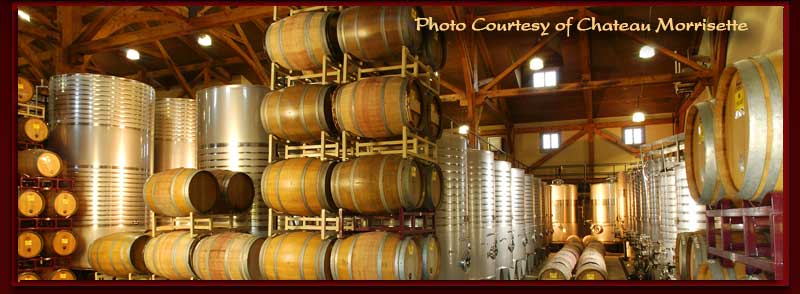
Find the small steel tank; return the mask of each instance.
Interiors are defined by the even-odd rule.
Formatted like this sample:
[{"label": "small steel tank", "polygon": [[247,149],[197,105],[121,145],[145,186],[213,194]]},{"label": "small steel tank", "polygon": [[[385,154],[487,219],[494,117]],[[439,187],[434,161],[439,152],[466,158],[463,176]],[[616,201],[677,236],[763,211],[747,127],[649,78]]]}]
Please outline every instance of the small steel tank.
[{"label": "small steel tank", "polygon": [[467,207],[467,138],[451,132],[445,132],[437,142],[438,161],[442,171],[443,181],[442,199],[435,215],[435,233],[440,245],[440,272],[439,279],[446,280],[462,280],[466,278],[466,272],[468,268],[469,253],[468,246],[469,240],[467,226],[465,222]]},{"label": "small steel tank", "polygon": [[513,245],[512,256],[512,264],[511,279],[518,280],[524,279],[527,272],[527,256],[526,251],[529,240],[526,232],[525,213],[526,208],[525,201],[527,195],[525,193],[525,175],[524,170],[517,168],[511,168],[511,204]]},{"label": "small steel tank", "polygon": [[[496,261],[497,273],[497,279],[503,279],[510,278],[513,274],[514,263],[513,254],[515,243],[515,238],[512,228],[512,202],[511,179],[511,166],[510,162],[504,161],[494,161],[494,167],[495,215],[495,227],[497,247],[497,257]],[[507,272],[507,276],[503,274]]]},{"label": "small steel tank", "polygon": [[590,228],[591,234],[599,241],[605,243],[611,243],[615,242],[616,214],[616,184],[612,182],[592,184],[590,190],[590,195],[592,215]]},{"label": "small steel tank", "polygon": [[197,100],[193,99],[179,98],[158,98],[155,102],[154,158],[154,173],[175,168],[197,168]]},{"label": "small steel tank", "polygon": [[578,235],[579,226],[577,219],[577,208],[578,200],[577,185],[565,184],[557,181],[553,184],[549,185],[550,193],[552,217],[552,243],[564,243],[569,235]]},{"label": "small steel tank", "polygon": [[480,150],[467,150],[467,181],[468,185],[467,192],[469,239],[469,252],[470,264],[467,275],[470,280],[488,279],[494,279],[497,267],[495,259],[498,252],[496,241],[494,217],[495,216],[494,163],[493,152]]}]

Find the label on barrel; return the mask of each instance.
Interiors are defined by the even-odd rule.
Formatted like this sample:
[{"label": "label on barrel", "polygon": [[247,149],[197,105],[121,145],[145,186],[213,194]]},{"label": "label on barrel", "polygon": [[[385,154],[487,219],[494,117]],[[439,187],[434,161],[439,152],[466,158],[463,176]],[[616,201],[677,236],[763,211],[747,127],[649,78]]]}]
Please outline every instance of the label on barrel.
[{"label": "label on barrel", "polygon": [[587,273],[585,277],[587,281],[588,280],[595,280],[596,278],[595,279],[595,274],[593,273]]},{"label": "label on barrel", "polygon": [[24,240],[24,246],[28,247],[32,246],[32,240],[28,239],[29,240]]},{"label": "label on barrel", "polygon": [[558,279],[558,276],[556,272],[549,272],[549,279]]},{"label": "label on barrel", "polygon": [[65,245],[69,243],[69,239],[67,238],[62,238],[61,241],[62,245]]},{"label": "label on barrel", "polygon": [[65,279],[67,278],[67,274],[64,272],[60,273],[59,275],[61,279]]},{"label": "label on barrel", "polygon": [[418,170],[414,167],[412,167],[411,170],[411,177],[416,177],[417,171]]},{"label": "label on barrel", "polygon": [[34,194],[28,194],[26,197],[27,201],[29,202],[33,202],[37,199],[36,198]]},{"label": "label on barrel", "polygon": [[745,106],[744,99],[745,96],[744,89],[740,88],[737,88],[737,90],[734,95],[734,106],[735,108],[734,119],[738,119],[744,116],[744,104]]}]

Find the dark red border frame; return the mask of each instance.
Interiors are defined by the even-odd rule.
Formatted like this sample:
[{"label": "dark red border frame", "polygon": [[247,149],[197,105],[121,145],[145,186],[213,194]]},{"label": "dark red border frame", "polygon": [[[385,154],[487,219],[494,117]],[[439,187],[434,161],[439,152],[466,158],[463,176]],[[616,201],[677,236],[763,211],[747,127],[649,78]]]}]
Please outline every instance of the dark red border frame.
[{"label": "dark red border frame", "polygon": [[[226,286],[237,292],[244,291],[307,290],[350,293],[360,292],[371,293],[378,291],[396,292],[451,289],[461,292],[481,293],[491,288],[502,287],[499,291],[540,291],[544,293],[563,292],[613,291],[617,293],[672,293],[693,290],[708,293],[750,293],[763,291],[789,293],[798,286],[798,274],[793,280],[790,269],[791,264],[796,264],[799,254],[792,254],[789,246],[791,237],[788,233],[798,220],[790,218],[790,211],[798,211],[799,202],[787,197],[784,215],[787,235],[785,239],[786,281],[603,281],[580,283],[573,281],[421,281],[409,282],[387,281],[157,281],[136,282],[118,281],[94,282],[49,282],[40,286],[16,286],[15,249],[16,214],[13,197],[16,193],[17,180],[14,176],[16,167],[16,109],[13,98],[8,98],[4,121],[8,124],[1,136],[0,153],[6,154],[8,162],[7,168],[0,170],[0,187],[6,187],[8,208],[7,223],[0,226],[2,236],[12,236],[0,245],[0,249],[9,255],[0,254],[0,276],[4,276],[9,285],[9,293],[33,293],[37,292],[82,293],[97,292],[140,293],[144,290],[190,291],[194,293],[219,293]],[[3,7],[7,29],[2,31],[2,38],[9,46],[0,46],[5,56],[12,57],[3,61],[7,69],[0,77],[1,89],[13,89],[5,92],[14,98],[16,90],[12,81],[16,75],[17,55],[17,17],[15,11],[17,6],[88,5],[162,5],[166,4],[239,5],[322,5],[421,5],[504,6],[588,5],[615,5],[638,6],[665,5],[784,5],[784,62],[791,68],[798,68],[798,62],[790,59],[790,50],[800,38],[790,36],[798,34],[790,26],[790,15],[798,16],[798,6],[781,1],[758,2],[736,1],[653,1],[559,1],[484,1],[384,1],[376,2],[336,1],[276,1],[272,2],[240,1],[233,2],[215,1],[129,1],[112,3],[108,1],[15,1]],[[795,137],[789,121],[789,113],[800,107],[790,103],[790,86],[799,78],[790,76],[789,70],[785,70],[784,97],[784,138],[785,150],[791,150]],[[798,160],[784,151],[784,177],[790,182],[794,180],[788,166],[797,166]],[[791,195],[790,185],[786,185],[784,194]]]}]

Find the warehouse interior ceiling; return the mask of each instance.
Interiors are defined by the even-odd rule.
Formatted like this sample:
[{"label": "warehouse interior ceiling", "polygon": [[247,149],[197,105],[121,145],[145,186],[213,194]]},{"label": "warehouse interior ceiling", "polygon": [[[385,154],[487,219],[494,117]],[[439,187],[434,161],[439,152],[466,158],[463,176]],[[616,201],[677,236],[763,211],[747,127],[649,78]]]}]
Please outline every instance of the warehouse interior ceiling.
[{"label": "warehouse interior ceiling", "polygon": [[[712,76],[705,65],[712,62],[710,57],[697,55],[703,32],[574,32],[569,38],[562,33],[543,36],[536,32],[476,32],[469,29],[459,32],[447,31],[447,61],[440,73],[445,116],[459,123],[476,120],[482,125],[506,124],[577,119],[588,119],[631,115],[637,107],[646,113],[677,113],[697,84]],[[241,75],[254,83],[268,84],[270,62],[264,49],[264,35],[274,16],[287,16],[291,7],[177,6],[26,6],[19,8],[30,14],[32,21],[18,20],[18,63],[20,75],[39,80],[55,73],[88,72],[130,77],[152,85],[157,89],[183,88],[181,96],[193,98],[193,88],[214,82],[231,83],[234,76]],[[448,22],[453,19],[470,24],[473,19],[483,17],[486,21],[561,22],[570,17],[594,17],[599,21],[656,22],[655,16],[681,21],[719,20],[730,7],[677,6],[587,7],[474,7],[424,6],[423,13],[438,22]],[[531,87],[532,75],[527,62],[533,56],[542,58],[546,67],[558,69],[558,85],[544,89]],[[649,59],[638,58],[639,48],[645,43],[654,46],[659,54]],[[200,34],[209,34],[215,42],[209,47],[202,47],[195,41]],[[126,49],[137,49],[142,56],[138,61],[125,59]],[[470,113],[476,113],[479,117],[470,119]],[[470,112],[470,100],[475,111]]]}]

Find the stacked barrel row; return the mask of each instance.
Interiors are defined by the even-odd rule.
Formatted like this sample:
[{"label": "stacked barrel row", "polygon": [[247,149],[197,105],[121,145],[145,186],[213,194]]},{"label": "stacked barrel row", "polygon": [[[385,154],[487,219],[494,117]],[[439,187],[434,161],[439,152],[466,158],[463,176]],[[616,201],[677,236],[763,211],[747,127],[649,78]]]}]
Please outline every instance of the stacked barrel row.
[{"label": "stacked barrel row", "polygon": [[403,280],[420,279],[424,274],[425,266],[423,258],[425,249],[416,244],[429,244],[431,236],[416,239],[386,232],[371,232],[354,235],[346,239],[321,239],[317,232],[289,232],[266,238],[238,232],[227,232],[210,235],[193,235],[188,231],[174,231],[152,238],[148,235],[133,233],[115,233],[99,238],[88,248],[89,261],[97,271],[114,277],[125,277],[130,274],[153,274],[165,279],[176,280],[198,279],[207,280],[366,280],[392,279]]},{"label": "stacked barrel row", "polygon": [[572,235],[567,237],[563,246],[560,250],[550,257],[547,260],[539,272],[539,280],[568,280],[572,279],[574,270],[578,262],[584,247],[582,240],[577,235]]},{"label": "stacked barrel row", "polygon": [[[71,218],[77,211],[78,202],[71,190],[71,180],[63,177],[65,163],[56,152],[41,148],[49,136],[49,127],[42,118],[27,113],[19,112],[18,125],[17,175],[20,180],[17,200],[18,222],[19,226],[17,248],[19,271],[18,280],[75,280],[75,275],[69,269],[60,267],[67,266],[69,259],[78,246],[78,241],[71,227]],[[18,104],[44,102],[41,96],[47,87],[36,89],[28,79],[18,77]],[[54,260],[53,265],[42,267],[41,259]]]},{"label": "stacked barrel row", "polygon": [[420,58],[426,64],[437,70],[443,67],[446,57],[446,44],[443,33],[428,30],[422,31],[415,29],[416,18],[423,17],[421,8],[404,6],[391,7],[375,6],[358,6],[344,9],[340,11],[314,11],[298,13],[282,19],[274,23],[267,29],[264,46],[270,59],[286,69],[299,71],[320,70],[324,64],[339,63],[343,62],[344,54],[365,62],[380,64],[400,62],[404,47]]}]

